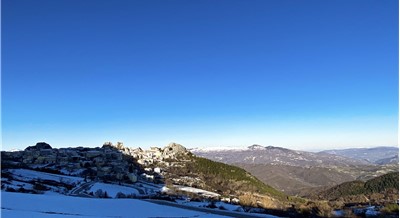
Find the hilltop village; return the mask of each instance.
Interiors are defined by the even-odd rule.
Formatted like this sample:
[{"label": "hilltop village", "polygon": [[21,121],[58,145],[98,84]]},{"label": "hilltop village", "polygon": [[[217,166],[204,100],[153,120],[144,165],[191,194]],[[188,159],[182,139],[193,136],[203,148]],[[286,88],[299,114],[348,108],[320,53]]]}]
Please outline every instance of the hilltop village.
[{"label": "hilltop village", "polygon": [[28,168],[50,172],[55,172],[67,175],[78,175],[90,180],[99,179],[106,181],[114,181],[135,183],[140,177],[155,183],[163,181],[163,169],[158,166],[168,167],[174,164],[173,160],[176,160],[179,155],[190,153],[183,146],[175,143],[171,143],[164,148],[152,147],[148,150],[144,150],[140,148],[132,148],[124,147],[123,143],[119,142],[115,145],[110,142],[104,143],[102,147],[90,148],[83,147],[69,148],[53,148],[47,143],[41,142],[33,146],[28,146],[24,151],[8,152],[2,151],[2,167],[11,168]]}]

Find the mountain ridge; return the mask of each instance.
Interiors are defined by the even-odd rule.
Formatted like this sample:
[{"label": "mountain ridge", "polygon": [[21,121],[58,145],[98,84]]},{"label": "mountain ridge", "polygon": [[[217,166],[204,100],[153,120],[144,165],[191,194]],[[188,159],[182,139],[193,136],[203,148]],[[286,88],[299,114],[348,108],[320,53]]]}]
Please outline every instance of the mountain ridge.
[{"label": "mountain ridge", "polygon": [[294,195],[307,196],[309,192],[313,192],[320,189],[337,185],[341,183],[358,179],[364,181],[383,174],[396,170],[398,166],[396,164],[386,165],[380,165],[364,160],[360,160],[348,157],[321,152],[311,152],[295,150],[274,146],[269,146],[253,145],[243,149],[235,149],[207,150],[195,149],[191,150],[194,154],[214,160],[238,166],[247,170],[264,182],[287,194]]},{"label": "mountain ridge", "polygon": [[[279,163],[280,164],[295,166],[303,166],[340,165],[366,165],[370,163],[362,160],[357,160],[337,155],[327,153],[302,151],[298,150],[292,150],[287,148],[272,146],[251,145],[246,148],[236,149],[197,149],[189,149],[192,153],[226,163],[249,163],[249,159],[253,163],[257,163],[264,164],[268,163],[273,164]],[[254,151],[258,151],[255,154]]]},{"label": "mountain ridge", "polygon": [[367,161],[368,162],[372,164],[377,164],[381,165],[388,164],[393,164],[398,163],[399,159],[398,160],[399,149],[398,147],[392,146],[379,146],[381,147],[361,148],[357,148],[337,149],[325,150],[318,153],[326,153],[338,155],[350,158]]}]

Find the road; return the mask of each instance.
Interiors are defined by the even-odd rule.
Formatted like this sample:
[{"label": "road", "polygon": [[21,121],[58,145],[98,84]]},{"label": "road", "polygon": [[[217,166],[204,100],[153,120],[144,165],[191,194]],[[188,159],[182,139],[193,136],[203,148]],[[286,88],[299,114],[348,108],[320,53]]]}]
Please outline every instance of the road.
[{"label": "road", "polygon": [[277,216],[270,215],[264,214],[259,214],[241,213],[237,212],[220,210],[207,208],[196,207],[184,205],[179,204],[167,201],[150,199],[147,199],[143,201],[146,201],[161,205],[170,206],[185,209],[197,211],[202,212],[219,215],[232,217],[243,218],[256,218],[265,217],[276,218]]},{"label": "road", "polygon": [[74,188],[69,195],[73,196],[84,197],[92,198],[94,197],[83,192],[90,189],[90,187],[94,185],[95,181],[90,181],[92,182],[87,182],[81,185]]},{"label": "road", "polygon": [[[82,184],[81,184],[73,189],[71,191],[69,195],[71,196],[88,197],[92,198],[94,197],[85,193],[84,192],[90,189],[96,182],[97,181],[92,181],[90,182],[86,182]],[[145,196],[149,195],[149,192],[147,188],[143,187],[139,187],[130,185],[126,185],[120,184],[120,186],[131,187],[129,188],[134,188],[141,194],[139,195]],[[116,185],[118,184],[113,184]]]}]

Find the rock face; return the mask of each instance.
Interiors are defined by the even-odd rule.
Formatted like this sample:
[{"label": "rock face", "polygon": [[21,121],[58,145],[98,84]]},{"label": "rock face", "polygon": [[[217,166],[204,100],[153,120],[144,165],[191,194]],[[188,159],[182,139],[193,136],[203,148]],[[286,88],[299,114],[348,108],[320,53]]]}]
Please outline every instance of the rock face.
[{"label": "rock face", "polygon": [[168,156],[175,156],[179,154],[184,154],[188,153],[187,149],[183,146],[179,144],[175,143],[170,143],[170,144],[166,146],[163,150],[163,155]]},{"label": "rock face", "polygon": [[125,148],[123,144],[123,142],[117,142],[117,144],[115,145],[111,142],[105,142],[102,147],[103,148],[113,148],[123,151],[125,150]]},{"label": "rock face", "polygon": [[34,146],[30,146],[25,149],[25,151],[41,150],[46,149],[52,149],[52,147],[48,144],[44,142],[39,142]]}]

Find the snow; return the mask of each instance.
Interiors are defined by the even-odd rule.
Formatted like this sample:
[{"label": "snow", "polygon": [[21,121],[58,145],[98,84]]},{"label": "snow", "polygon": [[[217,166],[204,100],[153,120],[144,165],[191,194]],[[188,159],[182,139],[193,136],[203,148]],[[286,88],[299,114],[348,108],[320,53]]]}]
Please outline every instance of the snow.
[{"label": "snow", "polygon": [[173,186],[179,190],[193,193],[195,193],[200,194],[204,196],[214,197],[218,197],[221,195],[213,192],[212,192],[201,189],[200,189],[184,186],[175,185]]},{"label": "snow", "polygon": [[[244,209],[239,205],[235,205],[222,202],[215,202],[215,206],[217,207],[213,210],[226,211],[230,211],[233,216],[236,217],[248,217],[246,216],[253,217],[274,218],[279,218],[276,216],[267,214],[255,213],[253,212],[249,213],[244,212]],[[175,201],[179,204],[187,206],[205,208],[209,207],[211,202],[205,201],[201,202],[182,200]],[[252,208],[255,209],[259,209],[257,208]]]},{"label": "snow", "polygon": [[121,186],[119,185],[109,184],[97,182],[90,188],[89,192],[93,192],[94,193],[99,189],[100,189],[104,192],[106,191],[108,195],[109,196],[113,198],[117,195],[118,192],[120,192],[126,195],[133,194],[137,196],[139,195],[139,191],[136,189],[132,187]]},{"label": "snow", "polygon": [[379,211],[376,210],[375,206],[371,206],[367,208],[365,214],[367,216],[377,216],[379,215]]},{"label": "snow", "polygon": [[[235,205],[222,202],[216,202],[215,205],[218,208],[224,208],[224,210],[231,211],[241,212],[245,211],[243,209],[240,205]],[[198,202],[194,201],[178,200],[177,203],[184,205],[196,207],[208,207],[210,204],[210,202]]]},{"label": "snow", "polygon": [[29,183],[21,182],[17,181],[13,181],[9,184],[3,183],[7,186],[5,187],[16,189],[22,188],[21,187],[25,189],[33,189],[33,185]]},{"label": "snow", "polygon": [[59,171],[65,174],[72,175],[79,175],[86,170],[84,169],[70,170],[62,169]]},{"label": "snow", "polygon": [[9,170],[10,173],[12,173],[14,178],[24,181],[30,181],[34,179],[48,180],[57,181],[57,182],[62,181],[62,182],[71,184],[74,183],[78,183],[84,180],[83,178],[77,177],[68,176],[53,174],[42,172],[32,170],[22,169],[12,169],[14,170]]},{"label": "snow", "polygon": [[199,148],[195,148],[189,149],[189,151],[194,152],[204,152],[221,151],[229,151],[233,150],[237,151],[248,150],[248,148],[234,147],[225,146],[222,146],[218,147],[209,147]]},{"label": "snow", "polygon": [[[32,191],[35,187],[33,185],[35,181],[53,181],[59,183],[69,184],[74,186],[83,182],[84,178],[53,174],[25,169],[13,169],[4,171],[11,173],[12,178],[9,178],[2,180],[2,184],[4,184],[4,189],[12,188],[18,190],[21,188]],[[54,185],[44,182],[44,186],[51,189],[53,192],[66,193],[69,191],[63,186]]]},{"label": "snow", "polygon": [[332,215],[335,217],[344,217],[345,216],[345,212],[342,210],[334,210],[333,212],[332,210]]},{"label": "snow", "polygon": [[171,190],[167,187],[165,186],[163,187],[162,187],[160,191],[163,193],[167,193]]},{"label": "snow", "polygon": [[24,151],[21,149],[13,148],[9,150],[7,151],[9,152],[15,152]]},{"label": "snow", "polygon": [[219,209],[221,207],[225,209],[225,210],[232,211],[236,211],[240,212],[244,211],[242,207],[239,205],[235,205],[222,202],[217,202],[216,205]]},{"label": "snow", "polygon": [[204,212],[195,211],[155,204],[135,199],[100,199],[73,197],[60,195],[38,195],[17,193],[5,192],[1,192],[2,204],[1,213],[2,217],[12,218],[23,217],[30,217],[35,218],[46,217],[67,217],[71,218],[92,217],[118,217],[122,218],[162,217],[188,217],[211,218],[219,218],[224,216],[217,215]]}]

